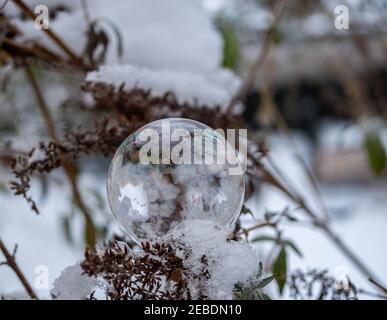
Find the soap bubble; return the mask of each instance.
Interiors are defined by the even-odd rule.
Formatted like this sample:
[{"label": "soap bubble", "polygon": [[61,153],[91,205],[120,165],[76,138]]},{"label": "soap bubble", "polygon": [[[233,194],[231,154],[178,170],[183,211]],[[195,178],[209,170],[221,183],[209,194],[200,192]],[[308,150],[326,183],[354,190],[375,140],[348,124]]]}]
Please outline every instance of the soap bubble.
[{"label": "soap bubble", "polygon": [[187,227],[196,220],[207,221],[217,226],[231,230],[239,215],[243,204],[245,188],[241,166],[234,149],[220,133],[199,122],[187,119],[173,118],[155,121],[137,130],[124,141],[117,151],[110,165],[108,181],[108,198],[113,214],[132,239],[138,243],[142,241],[153,241],[164,237],[170,233]]}]

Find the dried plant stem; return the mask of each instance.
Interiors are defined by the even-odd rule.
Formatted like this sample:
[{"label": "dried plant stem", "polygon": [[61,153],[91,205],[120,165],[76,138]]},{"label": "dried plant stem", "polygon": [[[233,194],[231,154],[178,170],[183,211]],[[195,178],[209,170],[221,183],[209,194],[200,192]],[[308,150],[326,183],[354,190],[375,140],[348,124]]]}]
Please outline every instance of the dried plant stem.
[{"label": "dried plant stem", "polygon": [[0,160],[6,162],[8,162],[15,158],[17,156],[28,156],[28,153],[20,150],[7,149],[5,150],[0,150]]},{"label": "dried plant stem", "polygon": [[324,202],[322,194],[317,180],[307,164],[305,160],[302,156],[300,151],[292,136],[284,118],[279,109],[277,105],[274,101],[272,96],[268,88],[264,87],[262,91],[263,96],[265,96],[264,101],[266,101],[267,106],[272,113],[277,127],[283,134],[289,144],[292,148],[295,157],[298,161],[302,167],[312,186],[317,197],[325,219],[328,221],[330,219],[328,211]]},{"label": "dried plant stem", "polygon": [[240,235],[244,234],[247,235],[251,232],[258,229],[263,228],[269,227],[274,228],[278,225],[277,224],[272,222],[263,222],[258,224],[257,224],[251,227],[240,230],[238,234],[236,235]]},{"label": "dried plant stem", "polygon": [[1,5],[0,10],[0,12],[4,9],[7,4],[9,0],[7,0]]},{"label": "dried plant stem", "polygon": [[[47,29],[43,29],[43,30],[51,39],[54,42],[62,49],[75,64],[82,64],[78,57],[77,56],[63,41],[56,33],[49,28]],[[36,18],[34,12],[21,0],[13,0],[14,3],[28,16],[33,20]]]},{"label": "dried plant stem", "polygon": [[387,288],[382,285],[379,283],[374,279],[370,278],[369,280],[373,285],[377,287],[386,294],[387,294]]},{"label": "dried plant stem", "polygon": [[[312,221],[315,226],[325,233],[325,234],[336,246],[358,269],[361,273],[365,276],[373,283],[380,283],[375,279],[378,279],[363,261],[343,242],[341,238],[334,233],[327,222],[322,220],[318,216],[305,202],[300,195],[297,194],[294,190],[290,190],[281,182],[274,176],[261,164],[257,162],[256,164],[260,169],[263,180],[279,189],[283,192],[295,203],[303,210]],[[383,288],[380,284],[379,289]]]},{"label": "dried plant stem", "polygon": [[15,273],[24,287],[28,294],[31,298],[32,299],[38,300],[38,298],[31,286],[22,272],[18,266],[15,259],[15,252],[17,247],[15,247],[15,251],[11,254],[6,247],[2,240],[0,238],[0,250],[4,255],[6,259],[5,263],[4,264],[10,267]]},{"label": "dried plant stem", "polygon": [[[91,246],[94,247],[96,241],[96,237],[92,219],[88,209],[83,200],[77,183],[77,175],[76,168],[70,163],[62,155],[60,159],[71,186],[74,200],[77,205],[82,213],[85,219],[88,237]],[[30,82],[36,97],[38,107],[41,113],[48,132],[51,137],[55,143],[60,144],[59,139],[57,135],[54,123],[47,105],[36,79],[33,73],[29,67],[26,67],[25,69],[27,77]]]},{"label": "dried plant stem", "polygon": [[51,52],[46,49],[43,50],[42,48],[38,47],[32,47],[24,46],[20,43],[16,43],[5,37],[2,41],[2,47],[6,49],[8,50],[6,51],[11,51],[11,54],[16,51],[19,52],[27,57],[31,57],[30,56],[39,58],[43,60],[50,61],[54,61],[52,62],[57,63],[61,60],[58,56]]},{"label": "dried plant stem", "polygon": [[372,292],[371,292],[367,290],[362,289],[358,289],[358,293],[369,296],[370,297],[372,297],[378,299],[387,300],[387,296],[385,295]]},{"label": "dried plant stem", "polygon": [[275,17],[273,22],[266,34],[265,39],[263,43],[262,48],[251,67],[249,71],[247,76],[241,86],[238,92],[232,100],[229,106],[228,111],[232,113],[239,100],[242,101],[246,98],[246,96],[254,85],[258,72],[264,63],[270,51],[273,44],[273,39],[284,10],[284,1],[280,1],[275,11]]},{"label": "dried plant stem", "polygon": [[85,18],[86,23],[87,23],[89,26],[92,22],[90,14],[90,11],[88,5],[87,0],[81,0],[81,4],[83,13]]}]

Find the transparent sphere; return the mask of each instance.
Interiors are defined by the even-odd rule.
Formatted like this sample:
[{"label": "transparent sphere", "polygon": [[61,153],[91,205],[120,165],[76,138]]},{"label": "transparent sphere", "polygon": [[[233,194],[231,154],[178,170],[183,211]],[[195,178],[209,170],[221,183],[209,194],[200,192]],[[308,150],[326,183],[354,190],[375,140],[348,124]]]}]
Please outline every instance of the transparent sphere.
[{"label": "transparent sphere", "polygon": [[187,119],[173,118],[155,121],[137,130],[124,141],[117,151],[110,165],[108,181],[108,198],[113,214],[132,239],[138,243],[143,240],[150,241],[159,239],[180,228],[186,228],[197,220],[204,220],[223,228],[232,228],[240,213],[243,204],[245,187],[241,167],[234,149],[220,133],[199,122]]}]

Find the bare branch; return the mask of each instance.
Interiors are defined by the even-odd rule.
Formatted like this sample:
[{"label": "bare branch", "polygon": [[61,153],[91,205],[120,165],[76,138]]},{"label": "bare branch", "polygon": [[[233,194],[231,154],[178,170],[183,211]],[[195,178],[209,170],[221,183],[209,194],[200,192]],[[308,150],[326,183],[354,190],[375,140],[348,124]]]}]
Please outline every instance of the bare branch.
[{"label": "bare branch", "polygon": [[387,293],[387,288],[382,285],[379,283],[374,279],[370,278],[369,281],[374,285],[384,292],[386,295]]},{"label": "bare branch", "polygon": [[[67,176],[71,186],[74,199],[76,203],[83,215],[85,219],[87,230],[88,236],[93,248],[96,242],[96,237],[92,219],[91,215],[87,207],[84,202],[78,187],[77,178],[76,168],[70,163],[62,156],[60,156],[60,161],[63,166],[65,172]],[[25,69],[27,77],[29,80],[34,91],[39,109],[42,115],[47,129],[49,134],[55,143],[59,146],[59,139],[56,132],[55,125],[50,113],[43,95],[40,89],[37,81],[33,73],[29,67],[26,67]]]},{"label": "bare branch", "polygon": [[1,239],[0,240],[0,250],[4,255],[7,261],[0,263],[0,265],[6,265],[10,267],[15,273],[24,287],[28,294],[32,299],[38,300],[38,298],[31,286],[22,272],[18,266],[16,262],[15,256],[17,249],[17,245],[15,245],[14,249],[11,255],[11,253],[10,253]]},{"label": "bare branch", "polygon": [[[273,175],[270,172],[263,164],[259,162],[253,157],[252,159],[260,170],[261,174],[261,179],[279,189],[285,194],[305,212],[309,218],[311,218],[315,226],[325,233],[325,234],[336,246],[358,269],[365,277],[374,283],[380,283],[374,279],[378,279],[369,268],[342,240],[337,234],[335,234],[326,221],[321,220],[318,216],[306,203],[300,195],[293,190],[289,190],[282,182]],[[281,179],[284,175],[280,170],[277,173]]]},{"label": "bare branch", "polygon": [[[68,47],[63,41],[55,32],[50,29],[43,29],[44,32],[50,37],[52,41],[58,45],[68,56],[75,64],[82,65],[81,61],[73,51],[73,50]],[[36,18],[33,12],[22,0],[13,0],[14,3],[28,16],[33,20]]]},{"label": "bare branch", "polygon": [[275,17],[273,22],[266,34],[262,49],[259,53],[255,61],[251,67],[247,76],[241,86],[238,92],[235,96],[230,103],[228,110],[231,114],[232,112],[239,101],[243,101],[248,93],[254,85],[258,72],[264,63],[270,51],[273,44],[273,39],[284,10],[284,2],[283,0],[279,2],[279,3],[275,11]]}]

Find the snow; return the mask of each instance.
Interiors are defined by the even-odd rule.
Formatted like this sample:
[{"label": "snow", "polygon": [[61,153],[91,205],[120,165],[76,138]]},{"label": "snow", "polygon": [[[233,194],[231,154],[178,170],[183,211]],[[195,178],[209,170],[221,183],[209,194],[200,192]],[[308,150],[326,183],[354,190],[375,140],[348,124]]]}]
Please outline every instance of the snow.
[{"label": "snow", "polygon": [[[115,0],[113,6],[110,1],[102,0],[87,1],[91,19],[103,18],[109,20],[119,29],[124,47],[124,55],[121,63],[129,63],[145,67],[157,68],[161,66],[177,69],[208,70],[215,68],[219,65],[222,59],[222,44],[221,37],[216,31],[207,14],[202,8],[198,0],[165,0],[161,1],[145,0]],[[85,43],[86,22],[80,1],[69,1],[65,6],[70,6],[71,12],[60,12],[56,19],[51,19],[50,28],[62,37],[65,43],[78,54],[82,53]],[[47,37],[45,33],[32,27],[32,21],[20,21],[16,17],[14,21],[25,35],[25,39],[21,38],[21,41],[32,38],[46,45],[55,52],[62,53]],[[30,1],[25,1],[32,9],[37,3],[47,5],[49,9],[55,6],[59,1]],[[115,43],[113,42],[109,52],[108,59],[109,63],[118,62]],[[14,5],[10,3],[6,9],[15,13]]]},{"label": "snow", "polygon": [[[164,242],[169,243],[178,248],[177,255],[183,258],[184,266],[193,272],[194,276],[190,276],[188,285],[193,299],[198,299],[203,292],[211,299],[233,299],[233,291],[236,283],[247,286],[256,280],[259,263],[258,258],[252,246],[246,243],[231,241],[227,241],[228,231],[203,220],[193,220],[182,229],[176,230],[165,236]],[[81,300],[89,296],[95,290],[106,293],[100,297],[106,298],[106,294],[110,289],[106,282],[98,278],[90,277],[82,273],[79,263],[65,269],[60,276],[54,283],[54,289],[50,292],[58,299]],[[201,277],[204,269],[208,270],[208,279]],[[129,255],[142,256],[142,252],[138,250]],[[161,283],[162,287],[166,285],[165,278]],[[203,265],[203,256],[208,264]],[[188,258],[184,259],[188,254]]]},{"label": "snow", "polygon": [[[230,71],[220,67],[223,53],[223,44],[220,34],[214,27],[208,14],[197,0],[165,0],[161,2],[155,2],[151,0],[116,0],[114,6],[103,0],[88,1],[90,17],[100,19],[108,33],[110,42],[105,66],[87,76],[86,81],[102,82],[119,86],[124,83],[127,90],[136,87],[151,89],[153,95],[158,96],[170,91],[174,93],[180,102],[227,106],[240,85],[240,80]],[[86,22],[79,0],[78,7],[72,3],[70,12],[59,12],[56,18],[50,21],[50,26],[77,55],[81,55],[85,47]],[[22,43],[33,39],[46,46],[58,54],[64,54],[42,31],[37,30],[31,26],[32,21],[24,21],[14,18],[14,22],[24,35],[18,38]],[[124,52],[122,58],[117,55],[118,38],[107,22],[111,22],[119,29]],[[51,3],[42,1],[50,8]],[[33,0],[31,7],[36,4]]]},{"label": "snow", "polygon": [[118,88],[121,84],[125,84],[124,88],[128,90],[135,88],[150,89],[152,96],[161,96],[168,92],[173,92],[177,99],[181,103],[185,103],[214,106],[220,106],[227,107],[236,91],[239,87],[240,81],[232,72],[225,69],[220,69],[203,72],[185,70],[165,69],[159,68],[157,69],[143,68],[132,65],[116,65],[112,66],[102,66],[99,71],[92,72],[87,75],[86,81],[101,83],[111,84]]},{"label": "snow", "polygon": [[[256,275],[258,271],[259,260],[256,253],[250,244],[226,240],[228,235],[228,229],[222,229],[208,221],[207,220],[191,220],[185,226],[178,230],[174,230],[171,234],[167,235],[165,239],[174,239],[184,244],[185,247],[190,249],[191,254],[185,262],[184,260],[185,265],[195,273],[201,274],[203,266],[200,261],[204,255],[208,261],[209,280],[200,284],[206,288],[209,299],[214,299],[218,300],[225,299],[233,299],[233,293],[234,285],[238,283],[248,285]],[[193,283],[190,288],[194,297],[198,287]]]},{"label": "snow", "polygon": [[82,269],[78,263],[73,266],[69,267],[64,270],[59,278],[54,281],[54,287],[51,292],[55,299],[60,300],[84,300],[88,298],[92,292],[105,286],[104,280],[93,277],[90,277],[84,274]]},{"label": "snow", "polygon": [[[31,155],[28,159],[28,162],[26,166],[27,166],[33,163],[45,160],[46,158],[46,154],[40,149],[34,149],[33,153]],[[19,168],[22,169],[24,169],[24,165],[23,164],[23,168]],[[16,164],[19,165],[21,164]]]}]

